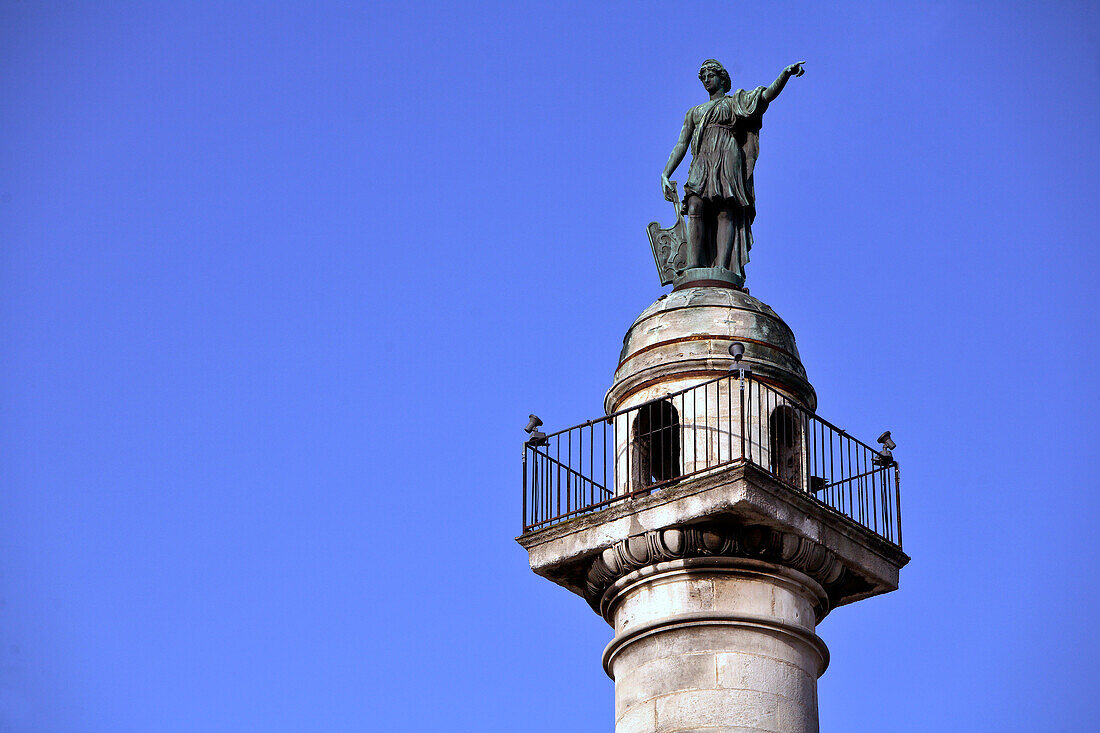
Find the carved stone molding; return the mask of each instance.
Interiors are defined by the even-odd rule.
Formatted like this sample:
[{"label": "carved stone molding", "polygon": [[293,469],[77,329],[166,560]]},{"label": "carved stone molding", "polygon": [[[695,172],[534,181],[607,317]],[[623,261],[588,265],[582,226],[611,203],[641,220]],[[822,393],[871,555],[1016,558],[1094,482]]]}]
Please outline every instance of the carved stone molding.
[{"label": "carved stone molding", "polygon": [[701,557],[728,557],[757,559],[799,571],[818,582],[826,591],[842,582],[846,570],[834,553],[816,542],[791,533],[760,525],[740,525],[729,523],[710,523],[688,526],[680,526],[648,531],[616,543],[602,552],[591,564],[585,580],[586,599],[599,613],[599,605],[604,592],[618,579],[639,569],[665,561]]}]

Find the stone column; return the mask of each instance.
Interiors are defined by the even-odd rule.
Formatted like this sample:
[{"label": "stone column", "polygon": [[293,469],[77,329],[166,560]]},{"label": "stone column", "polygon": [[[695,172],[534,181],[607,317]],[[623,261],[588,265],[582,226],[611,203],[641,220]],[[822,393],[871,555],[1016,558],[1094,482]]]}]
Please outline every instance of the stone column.
[{"label": "stone column", "polygon": [[815,632],[816,622],[827,612],[828,601],[822,586],[802,572],[757,559],[729,557],[697,557],[656,563],[633,571],[617,579],[602,596],[601,610],[615,628],[615,636],[604,652],[604,668],[615,682],[616,733],[671,733],[675,731],[721,733],[756,731],[803,733],[818,730],[817,680],[828,664],[828,649]]},{"label": "stone column", "polygon": [[896,589],[898,570],[909,560],[897,546],[846,519],[835,515],[755,466],[745,465],[702,475],[644,496],[622,501],[598,512],[522,536],[534,570],[584,598],[614,628],[614,637],[603,654],[603,665],[616,687],[616,733],[805,733],[818,730],[817,680],[828,664],[828,650],[814,630],[832,608]]},{"label": "stone column", "polygon": [[[599,488],[607,493],[592,510],[559,522],[535,512],[538,527],[519,536],[533,571],[585,599],[615,630],[603,657],[605,669],[616,685],[616,733],[728,733],[754,731],[801,733],[818,730],[817,681],[827,665],[828,651],[814,630],[830,609],[897,589],[899,571],[909,560],[893,537],[901,516],[878,515],[898,498],[863,492],[840,508],[827,506],[818,491],[825,485],[856,489],[857,475],[835,476],[833,462],[808,421],[818,402],[799,356],[793,332],[770,307],[742,291],[719,287],[690,287],[661,296],[636,319],[626,334],[613,383],[604,400],[613,452],[604,447]],[[569,495],[570,481],[598,463],[590,457],[567,467],[565,482],[529,483],[526,496],[546,502]],[[744,345],[743,363],[753,369],[742,408],[740,380],[728,376],[735,363],[728,350],[733,341]],[[673,437],[668,443],[654,443],[654,435]]]}]

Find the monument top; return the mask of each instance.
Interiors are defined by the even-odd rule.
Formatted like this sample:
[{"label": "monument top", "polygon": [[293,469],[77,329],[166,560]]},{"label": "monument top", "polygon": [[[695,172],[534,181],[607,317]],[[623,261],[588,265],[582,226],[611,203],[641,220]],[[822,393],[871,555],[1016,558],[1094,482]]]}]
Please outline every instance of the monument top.
[{"label": "monument top", "polygon": [[[688,110],[679,136],[662,174],[662,188],[666,199],[674,203],[677,210],[677,221],[670,229],[661,229],[655,221],[647,229],[662,284],[672,284],[678,289],[697,283],[737,288],[744,287],[745,268],[753,242],[751,228],[756,213],[753,174],[759,151],[759,133],[764,113],[784,88],[789,78],[804,74],[803,61],[786,67],[771,85],[733,91],[729,74],[717,60],[707,59],[699,69],[699,77],[710,99]],[[670,179],[690,148],[692,156],[681,204],[675,182]]]}]

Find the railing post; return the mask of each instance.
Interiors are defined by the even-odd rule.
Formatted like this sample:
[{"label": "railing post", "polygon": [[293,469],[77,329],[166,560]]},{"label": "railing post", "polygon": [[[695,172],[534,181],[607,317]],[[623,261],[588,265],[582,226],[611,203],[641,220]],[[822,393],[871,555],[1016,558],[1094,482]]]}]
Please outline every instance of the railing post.
[{"label": "railing post", "polygon": [[903,548],[902,539],[901,508],[900,507],[900,469],[896,461],[894,465],[895,481],[895,500],[898,546],[899,548]]},{"label": "railing post", "polygon": [[527,518],[527,504],[528,480],[527,459],[528,447],[526,441],[523,446],[522,457],[523,491],[522,504],[523,529],[525,533],[528,529]]},{"label": "railing post", "polygon": [[740,409],[739,413],[741,454],[741,460],[743,463],[747,462],[746,452],[745,431],[746,427],[745,414],[745,383],[744,370],[739,370],[739,393]]}]

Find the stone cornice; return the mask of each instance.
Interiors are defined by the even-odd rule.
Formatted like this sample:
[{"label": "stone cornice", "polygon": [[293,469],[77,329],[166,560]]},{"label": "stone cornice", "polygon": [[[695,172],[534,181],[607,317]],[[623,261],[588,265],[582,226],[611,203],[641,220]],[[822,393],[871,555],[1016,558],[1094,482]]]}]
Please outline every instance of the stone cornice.
[{"label": "stone cornice", "polygon": [[[608,575],[626,574],[643,564],[688,556],[758,558],[819,578],[828,595],[828,607],[832,608],[897,589],[898,570],[910,560],[900,548],[805,494],[796,492],[753,465],[736,464],[710,473],[695,476],[642,497],[626,498],[603,509],[521,535],[517,540],[527,550],[531,569],[586,599],[599,614],[597,591],[615,580]],[[664,531],[690,529],[701,532],[703,527],[716,527],[723,538],[721,545],[709,535],[682,539]],[[604,566],[593,568],[599,558]]]}]

